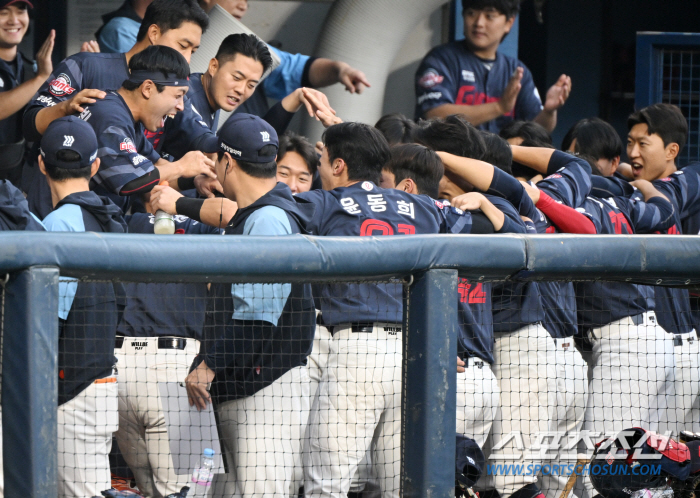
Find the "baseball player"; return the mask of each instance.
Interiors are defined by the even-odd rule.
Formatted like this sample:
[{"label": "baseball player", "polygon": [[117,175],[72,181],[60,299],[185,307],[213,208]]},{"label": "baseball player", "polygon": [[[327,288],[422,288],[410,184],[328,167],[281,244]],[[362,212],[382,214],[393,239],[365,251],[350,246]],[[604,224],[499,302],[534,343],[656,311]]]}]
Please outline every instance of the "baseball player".
[{"label": "baseball player", "polygon": [[[369,448],[373,451],[372,463],[383,496],[399,496],[400,437],[401,337],[402,308],[401,287],[393,284],[338,284],[321,286],[321,296],[317,303],[321,310],[324,324],[334,334],[331,351],[309,419],[309,443],[304,452],[305,496],[334,496],[347,494],[355,471]],[[398,190],[377,188],[382,167],[391,156],[386,141],[376,129],[357,123],[345,123],[329,127],[324,134],[324,150],[319,171],[324,189],[302,193],[297,196],[312,201],[317,207],[313,223],[314,233],[322,235],[381,235],[431,233],[470,233],[471,215],[424,196],[414,196]]]},{"label": "baseball player", "polygon": [[[535,430],[556,432],[566,438],[580,430],[583,420],[587,392],[586,387],[586,367],[581,355],[574,347],[573,336],[576,331],[574,292],[571,284],[549,283],[538,285],[543,306],[543,324],[554,346],[538,353],[552,377],[549,381],[548,393],[543,394],[540,406],[548,420]],[[533,220],[536,228],[540,233],[552,233],[554,229],[552,223],[538,212],[519,183],[514,178],[484,162],[461,158],[445,153],[439,153],[447,170],[470,183],[480,190],[498,192],[519,207],[521,215]],[[503,383],[512,382],[509,375],[502,374],[506,378],[501,381],[502,397],[501,416],[494,425],[494,439],[498,448],[498,438],[511,431],[497,432],[501,424],[515,424],[519,416],[502,414],[515,409],[506,405]],[[526,481],[530,476],[494,476],[496,486],[504,486],[508,489],[525,484],[519,493],[537,493],[533,479]],[[567,476],[552,473],[540,476],[540,486],[546,495],[553,496],[560,494],[566,483]],[[497,349],[501,341],[504,354],[507,350],[509,335],[496,336]],[[526,379],[527,362],[522,362],[517,373]],[[501,372],[513,367],[497,364],[496,369]],[[583,194],[571,189],[570,194],[579,197]],[[516,298],[520,294],[505,288]],[[572,156],[565,156],[564,162],[573,160]],[[548,341],[543,341],[543,346],[552,346]],[[535,433],[529,433],[531,439]],[[530,444],[525,440],[526,448]]]},{"label": "baseball player", "polygon": [[34,6],[27,0],[2,0],[0,4],[0,179],[8,179],[16,185],[20,184],[22,169],[28,148],[22,134],[22,115],[25,107],[44,81],[51,74],[52,68],[51,56],[56,32],[51,31],[47,39],[36,54],[37,62],[31,61],[17,49],[29,29],[29,9]]},{"label": "baseball player", "polygon": [[[484,446],[499,404],[500,391],[490,366],[494,363],[493,344],[492,287],[490,283],[476,283],[460,278],[458,289],[459,326],[458,351],[459,356],[464,362],[464,373],[457,376],[457,432],[475,441],[480,447]],[[392,147],[392,159],[383,167],[382,178],[392,177],[394,184],[390,187],[416,194],[426,194],[434,198],[439,196],[439,183],[442,179],[443,167],[436,154],[423,146],[413,144]],[[474,193],[455,198],[454,206],[464,210],[480,209],[493,225],[494,233],[525,233],[525,228],[515,208],[502,198]],[[432,171],[425,167],[434,164]],[[479,215],[472,214],[473,219],[477,219]],[[430,162],[425,156],[434,159]]]},{"label": "baseball player", "polygon": [[567,99],[571,89],[571,79],[563,74],[549,90],[543,106],[530,72],[523,63],[496,50],[511,29],[519,9],[520,0],[469,0],[463,2],[464,39],[433,48],[422,61],[415,75],[416,103],[415,118],[431,118],[459,114],[465,116],[472,124],[496,133],[504,126],[513,120],[534,120],[551,132],[556,125],[557,111]]},{"label": "baseball player", "polygon": [[97,134],[102,157],[102,167],[91,183],[93,189],[108,196],[126,212],[131,202],[131,196],[150,191],[154,185],[163,179],[175,185],[180,177],[192,177],[202,173],[214,178],[212,161],[199,152],[194,151],[179,161],[171,163],[160,158],[144,135],[144,129],[154,131],[163,126],[163,122],[170,116],[182,111],[184,94],[187,90],[188,67],[184,57],[174,50],[164,46],[152,46],[135,55],[130,61],[131,74],[118,91],[109,91],[105,98],[87,106],[80,117],[90,124]]},{"label": "baseball player", "polygon": [[[667,104],[654,104],[632,114],[628,120],[628,136],[627,153],[632,167],[626,173],[633,177],[648,180],[671,201],[680,217],[680,225],[672,226],[668,233],[697,233],[700,226],[700,163],[692,163],[681,169],[677,169],[677,157],[687,140],[687,123],[681,111],[675,106]],[[662,426],[659,430],[671,429],[676,433],[684,429],[700,430],[700,348],[697,337],[697,324],[693,318],[687,290],[662,287],[654,287],[659,322],[667,332],[674,334],[676,370],[675,378],[676,402],[675,421],[671,414],[664,420],[670,425]],[[634,198],[639,198],[639,193],[635,192],[621,178],[621,174],[611,178],[594,177],[594,193],[601,195],[630,195]]]},{"label": "baseball player", "polygon": [[[202,338],[207,300],[207,285],[194,283],[183,284],[171,283],[125,283],[126,305],[118,322],[115,352],[120,370],[119,397],[119,428],[115,436],[125,460],[134,474],[139,491],[145,497],[169,495],[178,492],[189,483],[189,476],[177,476],[173,468],[166,426],[157,383],[185,378],[199,349]],[[149,203],[150,193],[145,193],[143,201],[147,211],[126,216],[129,233],[154,234],[154,212]],[[221,234],[220,230],[181,216],[174,216],[175,234]],[[195,496],[193,486],[188,496]]]},{"label": "baseball player", "polygon": [[[289,492],[294,467],[301,451],[302,439],[309,411],[308,380],[306,358],[310,350],[315,326],[315,314],[310,284],[214,284],[212,290],[215,301],[213,322],[207,330],[212,333],[186,382],[191,404],[203,409],[212,399],[216,405],[221,433],[231,469],[227,475],[216,475],[213,492],[214,496],[287,496]],[[217,172],[227,197],[238,204],[238,210],[225,231],[226,235],[291,235],[305,232],[315,207],[309,203],[296,200],[287,186],[276,182],[277,135],[272,127],[259,117],[237,112],[219,131],[221,149],[217,163]],[[207,383],[211,383],[211,397],[207,389]],[[271,402],[278,408],[271,412]]]},{"label": "baseball player", "polygon": [[[651,287],[624,283],[580,282],[576,284],[577,308],[579,323],[592,347],[589,395],[583,430],[613,432],[619,430],[621,421],[630,421],[635,424],[657,427],[674,413],[669,413],[669,398],[673,397],[674,368],[673,341],[657,323],[654,311],[654,293]],[[680,221],[671,203],[649,184],[639,183],[647,203],[620,197],[605,199],[588,198],[578,208],[592,220],[598,233],[618,234],[623,233],[650,233],[668,229]],[[572,177],[559,170],[538,184],[551,184],[547,192],[566,192]],[[543,150],[525,148],[519,151],[514,146],[514,157],[526,165],[537,167],[536,155]],[[560,195],[555,197],[566,206],[574,207],[571,197]],[[590,480],[584,479],[587,493],[592,493]],[[542,207],[552,209],[554,202]],[[553,154],[550,164],[556,162]]]},{"label": "baseball player", "polygon": [[[129,63],[135,55],[152,45],[164,45],[178,51],[189,61],[192,52],[198,48],[202,33],[208,25],[208,18],[194,0],[155,0],[148,8],[140,31],[137,44],[128,52],[123,54],[104,54],[82,53],[72,55],[55,68],[52,76],[41,88],[24,115],[24,135],[27,140],[38,142],[43,132],[51,121],[61,116],[84,113],[84,106],[104,97],[105,91],[119,89],[124,81],[130,78]],[[199,123],[200,119],[186,100],[183,112],[190,114],[184,139],[180,137],[178,145],[188,150],[210,152],[216,150],[216,138],[209,128]],[[24,170],[22,188],[27,194],[30,207],[39,217],[46,216],[51,210],[50,195],[36,168],[29,167]],[[163,137],[154,129],[149,138],[158,151],[162,148]]]},{"label": "baseball player", "polygon": [[[195,112],[199,113],[203,122],[212,130],[217,127],[219,110],[229,112],[236,110],[254,94],[263,75],[273,64],[267,45],[254,35],[246,34],[233,34],[224,39],[205,73],[191,73],[190,78],[190,89],[187,95]],[[307,100],[301,87],[288,95],[265,113],[263,119],[272,125],[279,134],[284,132],[294,115],[302,106],[306,106],[311,118],[316,116],[316,110],[313,104],[320,101],[325,104],[324,112],[331,112],[325,95],[313,89],[305,89],[306,93],[312,93],[320,99]],[[164,149],[177,160],[185,151],[180,146],[178,154],[174,152],[174,146],[178,141],[178,134],[187,132],[181,121],[188,116],[181,113],[171,121],[166,122],[164,133],[171,145],[164,145]]]},{"label": "baseball player", "polygon": [[[62,278],[59,284],[58,431],[58,488],[60,497],[78,497],[93,496],[111,487],[108,457],[112,442],[112,433],[118,429],[116,359],[114,355],[114,344],[117,321],[117,306],[114,288],[111,283],[85,282]],[[50,187],[55,210],[43,220],[48,231],[85,231],[123,233],[126,227],[118,207],[106,198],[89,191],[89,180],[99,169],[98,144],[94,131],[88,124],[76,117],[66,117],[53,121],[42,138],[39,166]]]}]

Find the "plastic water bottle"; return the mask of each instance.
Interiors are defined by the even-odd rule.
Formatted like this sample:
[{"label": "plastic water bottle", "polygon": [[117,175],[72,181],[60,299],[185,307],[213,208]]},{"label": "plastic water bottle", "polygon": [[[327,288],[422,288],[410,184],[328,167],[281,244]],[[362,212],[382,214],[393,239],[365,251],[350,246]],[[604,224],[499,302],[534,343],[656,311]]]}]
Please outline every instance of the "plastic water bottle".
[{"label": "plastic water bottle", "polygon": [[173,218],[173,216],[162,210],[158,210],[155,215],[154,228],[154,234],[175,234],[175,224]]},{"label": "plastic water bottle", "polygon": [[213,465],[214,449],[206,448],[203,453],[201,466],[198,464],[193,473],[192,478],[192,482],[202,486],[210,486],[213,479]]}]

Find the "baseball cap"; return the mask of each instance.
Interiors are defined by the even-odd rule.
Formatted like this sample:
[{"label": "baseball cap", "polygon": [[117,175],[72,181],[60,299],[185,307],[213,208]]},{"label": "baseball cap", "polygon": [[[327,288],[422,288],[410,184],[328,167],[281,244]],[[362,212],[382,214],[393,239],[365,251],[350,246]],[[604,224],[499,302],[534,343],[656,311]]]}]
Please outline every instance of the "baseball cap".
[{"label": "baseball cap", "polygon": [[[98,144],[94,130],[90,125],[76,116],[69,116],[55,120],[49,125],[41,139],[40,150],[43,160],[48,164],[52,166],[67,169],[77,169],[86,167],[92,164],[97,156]],[[67,159],[61,151],[71,151],[77,154],[79,159],[75,160]]]},{"label": "baseball cap", "polygon": [[0,0],[0,8],[4,8],[10,5],[20,3],[24,3],[30,7],[28,8],[34,8],[33,4],[28,0]]},{"label": "baseball cap", "polygon": [[[224,124],[217,133],[219,140],[219,149],[230,154],[234,159],[251,163],[268,163],[274,161],[279,146],[278,135],[272,126],[260,117],[244,113],[234,113]],[[267,145],[275,145],[274,153],[260,156],[259,151]]]},{"label": "baseball cap", "polygon": [[473,487],[482,475],[485,465],[485,458],[483,453],[476,441],[461,434],[457,434],[456,447],[456,480],[462,487],[467,488]]}]

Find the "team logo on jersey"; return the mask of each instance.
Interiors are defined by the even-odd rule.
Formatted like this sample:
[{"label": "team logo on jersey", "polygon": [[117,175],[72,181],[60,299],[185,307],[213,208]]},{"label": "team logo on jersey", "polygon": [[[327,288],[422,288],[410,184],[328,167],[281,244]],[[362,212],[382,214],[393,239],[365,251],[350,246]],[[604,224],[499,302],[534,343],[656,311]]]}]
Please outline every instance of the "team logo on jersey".
[{"label": "team logo on jersey", "polygon": [[445,206],[442,202],[435,200],[435,203],[438,208],[443,209]]},{"label": "team logo on jersey", "polygon": [[122,151],[126,151],[130,153],[137,153],[137,150],[133,143],[131,139],[127,137],[120,144],[120,150]]},{"label": "team logo on jersey", "polygon": [[669,182],[672,181],[672,178],[668,177],[664,177],[666,178],[661,178],[661,181],[665,182]]},{"label": "team logo on jersey", "polygon": [[431,88],[443,82],[444,77],[438,74],[436,70],[431,68],[426,71],[418,81],[419,85],[425,88]]},{"label": "team logo on jersey", "polygon": [[268,132],[264,131],[261,132],[262,140],[264,142],[269,142],[270,140],[270,136]]},{"label": "team logo on jersey", "polygon": [[90,119],[91,115],[91,111],[86,107],[82,113],[78,116],[84,121],[88,121]]},{"label": "team logo on jersey", "polygon": [[545,180],[552,179],[557,179],[562,178],[562,175],[558,174],[553,174],[545,178]]},{"label": "team logo on jersey", "polygon": [[61,73],[58,77],[53,80],[49,85],[49,91],[52,95],[60,97],[66,95],[71,95],[75,90],[71,85],[71,80],[65,73]]},{"label": "team logo on jersey", "polygon": [[466,70],[462,70],[462,79],[468,82],[475,82],[475,77],[474,72]]},{"label": "team logo on jersey", "polygon": [[373,186],[371,182],[366,181],[361,184],[361,188],[362,188],[367,191],[369,191],[373,190]]},{"label": "team logo on jersey", "polygon": [[73,144],[75,140],[73,136],[64,135],[64,138],[63,147],[71,147]]}]

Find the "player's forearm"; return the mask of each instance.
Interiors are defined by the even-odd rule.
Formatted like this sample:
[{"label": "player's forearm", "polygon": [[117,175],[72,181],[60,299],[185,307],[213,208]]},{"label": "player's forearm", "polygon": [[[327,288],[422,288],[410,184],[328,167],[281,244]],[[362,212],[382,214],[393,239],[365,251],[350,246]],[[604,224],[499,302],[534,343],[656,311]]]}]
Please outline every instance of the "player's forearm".
[{"label": "player's forearm", "polygon": [[503,111],[497,102],[485,103],[487,104],[471,105],[443,104],[429,110],[424,114],[428,118],[443,118],[455,114],[459,114],[465,117],[472,125],[477,126],[497,118],[503,115]]},{"label": "player's forearm", "polygon": [[548,132],[552,132],[556,126],[557,122],[557,111],[548,111],[543,109],[534,119],[533,121],[543,126]]},{"label": "player's forearm", "polygon": [[505,222],[505,217],[504,213],[494,206],[488,199],[484,198],[481,203],[480,209],[493,225],[496,232],[500,231],[502,229]]},{"label": "player's forearm", "polygon": [[70,107],[65,103],[69,101],[65,101],[50,107],[43,108],[36,114],[35,123],[36,131],[41,135],[43,135],[47,128],[55,120],[70,115]]},{"label": "player's forearm", "polygon": [[513,156],[513,161],[520,163],[533,169],[540,173],[545,174],[547,173],[550,160],[556,149],[537,147],[528,147],[513,145],[511,145],[511,149]]},{"label": "player's forearm", "polygon": [[445,167],[445,171],[464,179],[478,189],[484,192],[490,188],[493,179],[494,171],[494,167],[488,163],[470,158],[466,158],[443,152],[438,152],[439,155]]},{"label": "player's forearm", "polygon": [[221,228],[225,228],[229,223],[237,211],[237,204],[234,202],[226,198],[210,198],[204,200],[200,212],[200,216],[201,222],[210,226]]},{"label": "player's forearm", "polygon": [[8,118],[21,110],[32,98],[43,84],[44,80],[39,77],[35,77],[23,83],[14,89],[0,93],[0,120]]},{"label": "player's forearm", "polygon": [[309,69],[308,79],[313,88],[320,88],[332,85],[339,82],[339,78],[341,67],[346,63],[325,58],[318,58],[313,61]]}]

